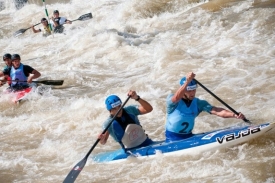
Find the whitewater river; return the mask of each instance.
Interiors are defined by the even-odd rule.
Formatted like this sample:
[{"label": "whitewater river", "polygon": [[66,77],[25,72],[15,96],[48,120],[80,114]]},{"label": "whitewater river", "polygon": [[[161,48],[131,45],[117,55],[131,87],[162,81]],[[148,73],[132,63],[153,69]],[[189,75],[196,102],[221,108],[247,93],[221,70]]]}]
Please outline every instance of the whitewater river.
[{"label": "whitewater river", "polygon": [[[65,25],[65,33],[44,38],[41,33],[34,34],[30,28],[18,37],[13,37],[13,33],[20,29],[26,29],[39,22],[45,15],[44,7],[40,1],[28,4],[18,11],[10,1],[5,1],[7,7],[0,12],[0,55],[8,52],[21,54],[22,63],[29,65],[41,72],[41,79],[65,80],[63,85],[54,87],[46,86],[37,88],[45,94],[41,96],[35,92],[29,95],[25,101],[18,105],[12,103],[8,95],[0,95],[0,183],[39,183],[62,182],[72,167],[85,156],[102,131],[101,125],[108,115],[104,102],[107,95],[116,94],[121,97],[122,101],[126,100],[128,90],[133,89],[143,98],[150,102],[154,109],[151,113],[141,116],[140,120],[147,134],[154,140],[163,140],[166,110],[165,101],[168,94],[177,91],[181,77],[192,71],[197,74],[195,78],[237,111],[244,113],[248,119],[257,124],[274,121],[275,91],[275,0],[235,0],[214,0],[209,2],[190,0],[107,0],[103,1],[93,0],[74,0],[51,4],[46,2],[50,17],[55,9],[59,9],[60,15],[72,20],[76,19],[82,15],[90,12],[94,15],[91,20],[77,21],[70,25]],[[234,147],[200,154],[165,157],[161,154],[154,158],[140,161],[131,158],[122,163],[110,164],[98,164],[89,159],[76,180],[80,183],[123,182],[155,182],[174,183],[178,182],[205,183],[217,182],[232,183],[275,183],[275,136],[273,130],[259,138]],[[235,119],[225,119],[203,113],[196,119],[194,133],[202,132],[237,125],[244,125],[243,121]],[[97,145],[91,155],[119,148],[119,145],[110,138],[106,145]],[[200,86],[197,90],[197,96],[208,101],[215,106],[225,107]],[[126,104],[138,104],[133,99]],[[5,67],[2,60],[0,67]],[[40,24],[35,28],[42,28]]]}]

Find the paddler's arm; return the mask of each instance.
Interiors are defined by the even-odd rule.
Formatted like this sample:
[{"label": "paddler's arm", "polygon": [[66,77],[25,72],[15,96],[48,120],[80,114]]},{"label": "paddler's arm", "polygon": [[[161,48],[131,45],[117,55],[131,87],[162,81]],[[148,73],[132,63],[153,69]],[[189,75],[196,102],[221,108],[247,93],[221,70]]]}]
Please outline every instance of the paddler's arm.
[{"label": "paddler's arm", "polygon": [[1,79],[0,83],[0,87],[4,85],[4,83],[5,85],[8,79],[8,76],[6,75],[2,78],[4,79]]},{"label": "paddler's arm", "polygon": [[33,25],[32,27],[32,31],[35,33],[41,32],[41,29],[36,30]]},{"label": "paddler's arm", "polygon": [[0,77],[6,76],[2,79],[1,79],[0,83],[0,87],[4,85],[6,82],[7,75],[4,75],[6,74],[2,71],[0,71]]},{"label": "paddler's arm", "polygon": [[223,108],[218,107],[214,107],[213,105],[212,111],[211,109],[210,113],[216,115],[220,117],[227,118],[234,118],[241,119],[245,119],[245,116],[241,113],[240,113],[237,115],[234,113]]},{"label": "paddler's arm", "polygon": [[54,22],[55,18],[53,16],[51,19],[54,27],[57,27],[59,25],[55,20]]},{"label": "paddler's arm", "polygon": [[0,77],[3,77],[5,75],[3,71],[0,71]]},{"label": "paddler's arm", "polygon": [[192,72],[189,72],[186,76],[186,81],[176,92],[173,96],[171,100],[172,100],[173,103],[177,103],[178,102],[183,98],[184,94],[186,91],[186,89],[189,83],[194,79],[196,75]]},{"label": "paddler's arm", "polygon": [[107,141],[109,136],[109,132],[107,130],[104,134],[100,134],[98,137],[98,139],[100,139],[99,143],[100,141],[100,145],[101,143],[102,145],[106,144]]},{"label": "paddler's arm", "polygon": [[67,24],[72,24],[72,21],[67,19],[65,22]]},{"label": "paddler's arm", "polygon": [[0,81],[0,87],[4,85],[6,83],[6,79],[4,78],[3,77]]},{"label": "paddler's arm", "polygon": [[141,98],[139,97],[141,96],[137,95],[136,91],[129,90],[131,91],[128,92],[128,96],[131,96],[131,99],[133,99],[137,101],[137,103],[138,101],[140,105],[139,108],[140,114],[145,114],[150,112],[154,109],[153,108],[148,102]]},{"label": "paddler's arm", "polygon": [[27,82],[30,83],[32,82],[32,80],[37,78],[41,76],[40,72],[38,72],[38,71],[34,69],[30,75],[29,76]]}]

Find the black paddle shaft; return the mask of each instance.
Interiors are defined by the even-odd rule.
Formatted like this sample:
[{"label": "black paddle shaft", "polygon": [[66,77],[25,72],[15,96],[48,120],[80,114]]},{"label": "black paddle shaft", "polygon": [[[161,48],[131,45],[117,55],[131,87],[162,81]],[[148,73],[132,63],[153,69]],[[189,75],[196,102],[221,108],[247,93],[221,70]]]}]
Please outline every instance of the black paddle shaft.
[{"label": "black paddle shaft", "polygon": [[[17,36],[24,33],[25,31],[33,27],[31,26],[31,27],[25,29],[21,29],[15,32],[14,35],[15,36]],[[34,25],[33,26],[38,26],[36,25],[42,24],[40,23],[42,22],[38,23]]]},{"label": "black paddle shaft", "polygon": [[[63,182],[64,183],[74,183],[74,182],[79,174],[81,172],[85,165],[89,156],[98,143],[99,143],[100,139],[98,138],[89,151],[83,159],[73,167],[73,168],[69,173]],[[128,98],[126,100],[119,109],[112,119],[109,123],[108,125],[101,134],[104,134],[108,129],[111,125],[114,120],[118,114],[123,108],[126,103],[127,103],[130,98],[130,96],[128,96]]]},{"label": "black paddle shaft", "polygon": [[[231,107],[223,101],[213,93],[209,90],[203,85],[198,81],[196,79],[192,79],[203,88],[215,98],[229,109],[235,114],[238,115],[240,114]],[[250,121],[245,118],[242,120],[248,123],[252,123]]]},{"label": "black paddle shaft", "polygon": [[[34,83],[39,83],[47,85],[62,85],[64,81],[65,80],[44,80],[40,81],[31,81]],[[26,82],[28,81],[13,80],[9,80],[7,81],[17,82]],[[5,81],[7,80],[0,80],[1,81]]]}]

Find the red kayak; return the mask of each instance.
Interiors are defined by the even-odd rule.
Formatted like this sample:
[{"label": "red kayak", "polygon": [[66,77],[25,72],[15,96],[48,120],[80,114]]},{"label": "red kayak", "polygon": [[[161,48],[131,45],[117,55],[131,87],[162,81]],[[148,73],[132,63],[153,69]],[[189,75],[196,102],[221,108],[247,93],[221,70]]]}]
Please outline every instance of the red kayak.
[{"label": "red kayak", "polygon": [[27,96],[27,94],[31,92],[33,88],[32,87],[28,87],[30,88],[26,88],[18,91],[12,92],[15,94],[12,98],[12,100],[14,103],[18,103],[19,102]]},{"label": "red kayak", "polygon": [[32,92],[33,88],[34,90],[36,85],[30,85],[30,86],[26,88],[19,89],[13,90],[15,89],[7,88],[4,92],[4,94],[6,94],[10,95],[10,97],[12,101],[12,102],[17,103],[18,103],[25,98],[26,98],[27,95],[31,92]]}]

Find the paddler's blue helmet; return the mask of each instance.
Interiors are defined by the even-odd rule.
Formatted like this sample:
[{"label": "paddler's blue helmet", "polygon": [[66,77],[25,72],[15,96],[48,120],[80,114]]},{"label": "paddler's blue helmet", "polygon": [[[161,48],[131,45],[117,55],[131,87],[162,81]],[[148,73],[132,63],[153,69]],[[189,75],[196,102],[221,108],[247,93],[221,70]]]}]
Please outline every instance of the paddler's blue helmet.
[{"label": "paddler's blue helmet", "polygon": [[[188,85],[186,89],[187,91],[194,90],[197,88],[197,84],[195,80],[192,80]],[[186,77],[183,77],[180,81],[180,85],[182,86],[186,81]]]},{"label": "paddler's blue helmet", "polygon": [[114,108],[122,104],[121,100],[118,96],[114,95],[111,95],[107,97],[105,101],[106,107],[108,111],[109,109],[109,111]]}]

